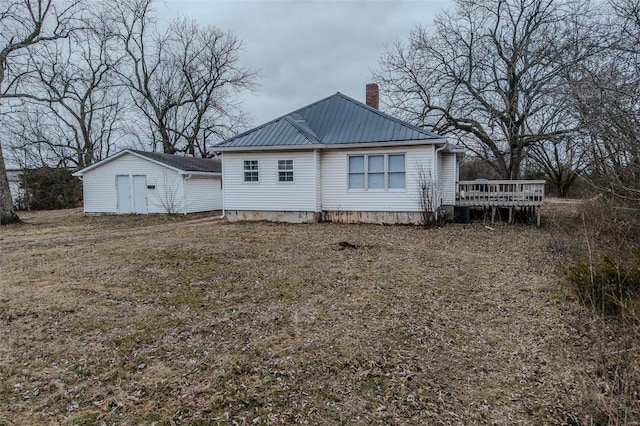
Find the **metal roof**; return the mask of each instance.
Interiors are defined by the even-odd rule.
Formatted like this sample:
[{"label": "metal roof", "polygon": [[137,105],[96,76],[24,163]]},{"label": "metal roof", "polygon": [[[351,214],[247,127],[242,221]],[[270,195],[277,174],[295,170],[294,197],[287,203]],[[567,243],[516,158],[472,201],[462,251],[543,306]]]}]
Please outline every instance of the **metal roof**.
[{"label": "metal roof", "polygon": [[214,173],[221,174],[221,159],[210,159],[187,157],[177,155],[153,152],[149,152],[129,149],[124,149],[116,154],[84,168],[72,174],[75,176],[81,176],[93,169],[101,166],[106,163],[114,160],[126,154],[134,155],[140,157],[145,158],[153,162],[158,163],[171,168],[179,172],[190,173]]},{"label": "metal roof", "polygon": [[221,173],[221,160],[217,159],[211,159],[188,157],[171,154],[133,150],[129,150],[129,151],[159,162],[171,167],[187,172],[204,172]]},{"label": "metal roof", "polygon": [[258,147],[332,145],[367,143],[375,143],[443,139],[439,135],[412,125],[368,106],[338,92],[333,95],[258,127],[219,143],[217,147]]}]

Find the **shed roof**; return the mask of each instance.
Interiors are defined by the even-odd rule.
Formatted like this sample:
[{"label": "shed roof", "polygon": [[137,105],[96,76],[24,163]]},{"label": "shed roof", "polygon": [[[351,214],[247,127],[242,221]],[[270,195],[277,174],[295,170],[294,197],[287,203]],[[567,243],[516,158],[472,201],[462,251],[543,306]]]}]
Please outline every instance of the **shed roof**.
[{"label": "shed roof", "polygon": [[206,172],[221,173],[221,161],[218,159],[210,159],[189,157],[171,154],[133,150],[128,150],[142,156],[151,159],[180,170],[187,172]]},{"label": "shed roof", "polygon": [[338,145],[428,140],[442,140],[442,136],[410,124],[368,106],[338,92],[331,96],[304,107],[277,119],[219,143],[217,147],[225,148],[295,146],[301,147],[310,146]]},{"label": "shed roof", "polygon": [[85,173],[106,163],[114,160],[126,154],[130,154],[170,168],[182,173],[221,174],[221,159],[207,159],[181,156],[177,155],[128,149],[126,149],[78,171],[73,174],[75,176],[81,176]]}]

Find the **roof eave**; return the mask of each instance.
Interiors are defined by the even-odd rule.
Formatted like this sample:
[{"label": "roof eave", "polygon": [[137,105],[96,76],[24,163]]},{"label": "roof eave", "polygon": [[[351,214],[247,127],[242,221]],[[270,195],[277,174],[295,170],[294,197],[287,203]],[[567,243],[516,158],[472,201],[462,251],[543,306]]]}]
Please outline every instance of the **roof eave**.
[{"label": "roof eave", "polygon": [[107,163],[118,158],[127,153],[134,155],[137,155],[129,149],[125,149],[111,156],[90,165],[73,173],[72,172],[72,176],[79,177],[83,176],[86,172],[90,171]]},{"label": "roof eave", "polygon": [[124,149],[116,154],[84,168],[73,173],[72,176],[79,177],[83,176],[87,172],[88,172],[109,162],[118,158],[127,153],[158,165],[172,170],[180,174],[211,173],[221,175],[221,172],[199,172],[191,171],[184,170],[155,159],[146,156],[129,149]]},{"label": "roof eave", "polygon": [[202,176],[220,176],[223,174],[220,172],[212,172],[192,171],[180,171],[177,173],[181,175]]},{"label": "roof eave", "polygon": [[329,149],[342,149],[365,148],[381,147],[404,146],[409,146],[430,145],[447,143],[445,138],[434,138],[432,139],[406,140],[398,141],[384,141],[361,143],[339,144],[326,144],[325,147]]},{"label": "roof eave", "polygon": [[306,144],[304,145],[280,145],[266,146],[258,145],[248,146],[226,147],[216,147],[215,150],[221,152],[225,152],[258,151],[264,151],[287,150],[312,150],[324,148],[327,146],[323,144]]},{"label": "roof eave", "polygon": [[297,145],[285,145],[263,146],[258,145],[252,146],[226,147],[218,147],[216,151],[225,152],[269,151],[286,150],[305,150],[328,149],[343,149],[366,148],[392,146],[415,146],[422,145],[445,144],[446,138],[434,138],[432,139],[409,140],[395,141],[382,141],[361,143],[339,144],[319,144]]}]

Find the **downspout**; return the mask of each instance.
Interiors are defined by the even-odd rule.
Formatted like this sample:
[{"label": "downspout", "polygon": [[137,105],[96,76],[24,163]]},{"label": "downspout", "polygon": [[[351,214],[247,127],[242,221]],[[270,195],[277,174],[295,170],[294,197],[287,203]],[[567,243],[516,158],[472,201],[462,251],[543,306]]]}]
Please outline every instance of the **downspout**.
[{"label": "downspout", "polygon": [[438,167],[438,154],[446,148],[448,147],[448,143],[445,142],[442,147],[438,148],[437,147],[435,151],[434,162],[434,172],[435,178],[439,184],[440,179]]},{"label": "downspout", "polygon": [[186,215],[187,213],[187,181],[193,176],[190,174],[186,175],[184,175],[183,180],[183,214]]},{"label": "downspout", "polygon": [[[441,148],[436,148],[435,150],[434,163],[434,173],[435,177],[434,177],[437,189],[439,193],[440,191],[440,177],[438,167],[438,160],[439,160],[438,156],[441,151],[448,147],[448,143],[446,141]],[[442,198],[438,199],[438,204],[437,208],[440,208],[442,205]],[[436,213],[434,210],[434,214]],[[436,216],[436,220],[438,219]]]},{"label": "downspout", "polygon": [[221,176],[222,194],[222,213],[220,217],[219,215],[219,219],[222,220],[225,218],[226,212],[224,206],[224,186],[222,182],[222,178]]},{"label": "downspout", "polygon": [[222,215],[219,217],[220,221],[224,219],[226,214],[225,207],[225,196],[224,198],[225,191],[225,187],[223,182],[224,170],[224,160],[223,162],[224,153],[220,153],[221,167],[221,182],[222,202]]},{"label": "downspout", "polygon": [[[86,214],[86,206],[85,199],[87,198],[85,195],[85,186],[83,182],[83,175],[76,176],[81,180],[83,189],[83,202],[82,200],[83,206],[83,213]],[[116,196],[117,198],[117,195]]]},{"label": "downspout", "polygon": [[320,163],[321,159],[319,150],[316,149],[313,151],[314,155],[314,203],[314,207],[315,213],[322,215],[322,167]]}]

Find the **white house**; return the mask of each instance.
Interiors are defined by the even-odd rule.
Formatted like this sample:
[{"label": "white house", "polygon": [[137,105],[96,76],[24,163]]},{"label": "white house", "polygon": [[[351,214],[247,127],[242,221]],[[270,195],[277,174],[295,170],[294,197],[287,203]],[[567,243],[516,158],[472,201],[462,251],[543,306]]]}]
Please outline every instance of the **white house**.
[{"label": "white house", "polygon": [[441,207],[452,216],[459,162],[464,154],[464,149],[450,144],[440,136],[385,114],[377,110],[377,85],[367,85],[367,105],[338,93],[220,143],[215,149],[222,153],[223,173],[223,210],[228,220],[264,220],[296,222],[332,221],[386,223],[421,223],[420,187],[427,181],[433,197],[434,210]]},{"label": "white house", "polygon": [[218,210],[222,208],[221,162],[217,159],[204,159],[126,149],[112,156],[78,171],[73,174],[83,180],[84,213],[126,214],[131,213],[141,214],[156,213],[188,213]]}]

